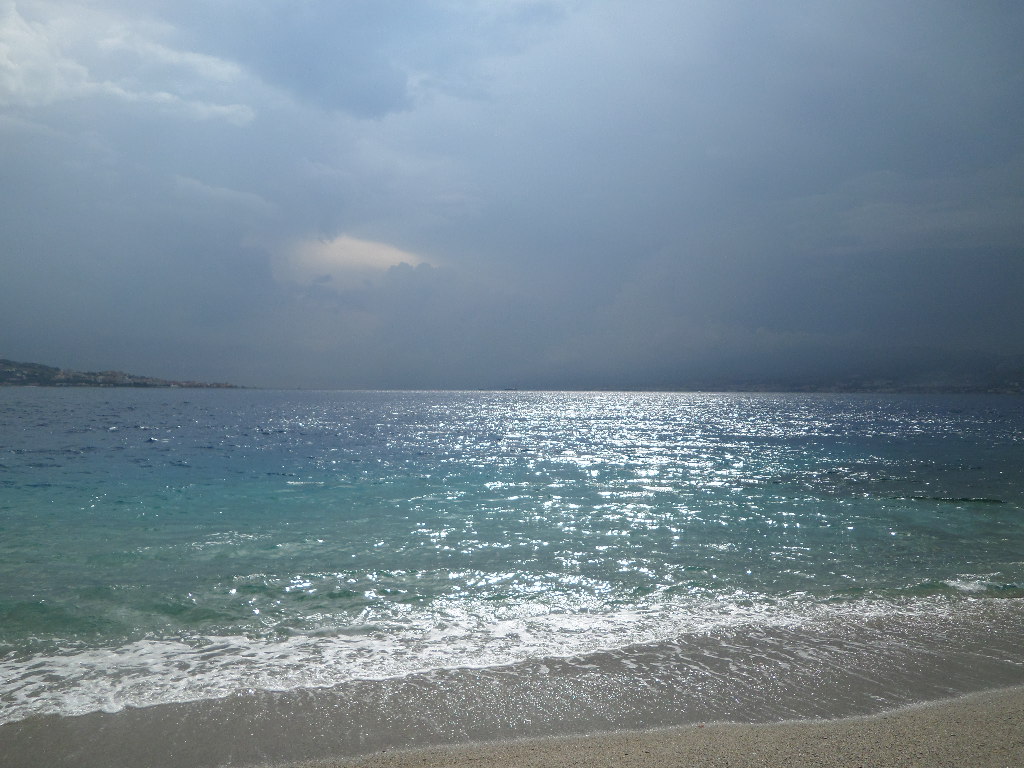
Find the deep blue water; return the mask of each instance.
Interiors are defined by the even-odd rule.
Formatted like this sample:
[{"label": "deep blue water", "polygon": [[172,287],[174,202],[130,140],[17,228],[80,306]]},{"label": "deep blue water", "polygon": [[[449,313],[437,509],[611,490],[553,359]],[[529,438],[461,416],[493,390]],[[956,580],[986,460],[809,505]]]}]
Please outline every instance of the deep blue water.
[{"label": "deep blue water", "polygon": [[840,624],[854,634],[899,618],[898,636],[923,648],[952,642],[941,626],[1019,629],[1024,583],[1024,400],[1006,396],[923,396],[622,393],[305,392],[205,390],[11,389],[0,389],[0,720],[12,721],[47,713],[70,715],[170,702],[203,701],[247,691],[308,689],[464,668],[489,669],[546,659],[588,664],[589,655],[666,647],[747,633],[732,663],[738,691],[757,642],[788,631],[786,669],[813,664],[817,646],[792,639]]}]

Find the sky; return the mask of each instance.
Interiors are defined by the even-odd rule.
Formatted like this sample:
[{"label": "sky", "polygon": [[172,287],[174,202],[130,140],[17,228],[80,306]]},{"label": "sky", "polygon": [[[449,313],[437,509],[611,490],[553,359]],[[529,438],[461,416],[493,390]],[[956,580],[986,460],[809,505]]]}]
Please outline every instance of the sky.
[{"label": "sky", "polygon": [[1024,353],[1024,5],[1015,2],[642,0],[0,0],[0,357],[68,367],[274,387],[338,388],[673,387],[703,383],[929,375],[944,365],[971,365]]}]

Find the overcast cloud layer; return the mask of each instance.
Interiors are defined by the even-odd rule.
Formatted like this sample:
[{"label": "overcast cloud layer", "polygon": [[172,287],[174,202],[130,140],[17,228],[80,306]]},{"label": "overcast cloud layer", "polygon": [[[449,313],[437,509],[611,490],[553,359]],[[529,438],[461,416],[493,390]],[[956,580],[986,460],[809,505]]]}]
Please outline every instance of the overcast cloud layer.
[{"label": "overcast cloud layer", "polygon": [[675,386],[706,381],[892,374],[915,361],[1024,351],[1024,6],[1009,2],[667,2],[296,0],[0,0],[0,356],[92,370],[115,368],[171,378],[200,378],[270,386],[347,387]]}]

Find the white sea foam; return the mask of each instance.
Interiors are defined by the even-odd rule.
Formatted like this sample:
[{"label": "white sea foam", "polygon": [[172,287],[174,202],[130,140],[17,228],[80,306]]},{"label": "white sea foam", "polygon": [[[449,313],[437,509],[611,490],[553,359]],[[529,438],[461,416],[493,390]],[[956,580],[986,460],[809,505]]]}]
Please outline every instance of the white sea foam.
[{"label": "white sea foam", "polygon": [[977,594],[984,593],[996,589],[1017,586],[1015,585],[1007,585],[1000,582],[997,574],[961,574],[955,579],[943,580],[944,584],[962,593]]},{"label": "white sea foam", "polygon": [[[955,611],[951,602],[926,598],[895,603],[877,600],[826,605],[800,600],[751,602],[745,595],[732,599],[672,600],[658,605],[653,602],[626,610],[593,613],[539,612],[536,605],[506,606],[499,611],[486,604],[450,604],[443,610],[411,617],[408,622],[364,627],[321,636],[300,635],[275,639],[257,639],[238,636],[199,636],[141,640],[110,648],[66,648],[57,653],[0,660],[0,701],[3,705],[2,723],[38,714],[77,715],[95,711],[112,712],[128,707],[219,698],[247,690],[281,691],[328,687],[356,680],[378,680],[453,668],[491,668],[546,658],[571,659],[586,666],[585,655],[606,651],[629,655],[631,648],[678,643],[680,638],[725,637],[741,631],[754,635],[773,632],[798,633],[807,628],[842,627],[844,636],[869,623],[894,618],[932,624]],[[812,645],[802,649],[797,642],[784,651],[795,665],[817,653]],[[727,665],[749,663],[757,654],[748,642]],[[704,662],[696,657],[688,662],[699,666]],[[1006,602],[980,600],[977,604]]]}]

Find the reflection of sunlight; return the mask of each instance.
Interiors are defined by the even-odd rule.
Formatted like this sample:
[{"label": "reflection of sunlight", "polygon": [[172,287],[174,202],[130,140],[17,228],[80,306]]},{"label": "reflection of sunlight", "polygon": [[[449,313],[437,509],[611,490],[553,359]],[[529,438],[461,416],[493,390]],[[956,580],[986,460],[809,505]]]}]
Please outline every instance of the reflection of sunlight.
[{"label": "reflection of sunlight", "polygon": [[362,240],[344,235],[331,240],[300,240],[285,248],[275,264],[274,275],[279,281],[303,284],[316,284],[335,289],[351,288],[380,275],[390,268],[403,263],[413,266],[426,263],[420,256],[397,248],[386,243]]}]

